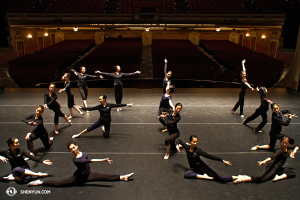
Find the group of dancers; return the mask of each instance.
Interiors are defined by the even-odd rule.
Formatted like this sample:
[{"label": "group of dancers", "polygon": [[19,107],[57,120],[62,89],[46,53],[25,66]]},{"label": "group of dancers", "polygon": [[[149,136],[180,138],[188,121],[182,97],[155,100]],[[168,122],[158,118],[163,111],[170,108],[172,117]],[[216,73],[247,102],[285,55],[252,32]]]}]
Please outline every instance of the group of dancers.
[{"label": "group of dancers", "polygon": [[[19,140],[14,137],[9,138],[7,142],[10,149],[0,151],[0,159],[4,162],[9,161],[12,169],[12,174],[2,178],[2,180],[13,180],[33,186],[40,185],[57,187],[73,185],[80,185],[90,181],[113,181],[122,180],[126,181],[135,174],[131,173],[124,175],[115,175],[91,172],[89,163],[106,161],[110,164],[113,162],[109,158],[99,159],[88,159],[88,156],[80,151],[77,144],[73,141],[68,143],[67,148],[73,155],[73,161],[77,169],[71,177],[61,180],[32,181],[32,176],[44,177],[49,175],[47,173],[35,172],[31,171],[29,166],[24,157],[48,165],[52,165],[51,160],[46,160],[42,161],[34,156],[34,148],[33,141],[40,138],[45,148],[49,149],[53,143],[54,138],[49,136],[43,124],[42,114],[47,107],[54,111],[55,134],[58,134],[58,127],[59,117],[63,117],[70,125],[73,114],[72,108],[76,109],[83,118],[84,115],[81,109],[87,111],[98,110],[100,114],[99,119],[91,126],[85,129],[78,134],[73,135],[72,138],[77,138],[84,134],[102,126],[103,138],[109,138],[111,122],[111,109],[116,107],[119,112],[123,106],[131,107],[133,104],[122,104],[122,77],[142,73],[139,71],[132,73],[122,73],[120,66],[115,66],[116,73],[107,73],[96,71],[100,76],[85,74],[85,67],[80,67],[80,73],[73,70],[74,74],[78,76],[78,86],[83,102],[82,107],[76,105],[74,101],[74,94],[70,88],[70,74],[66,72],[62,78],[65,87],[58,92],[66,91],[68,99],[68,107],[70,110],[70,116],[68,117],[62,112],[59,103],[56,101],[58,97],[55,93],[55,86],[52,82],[49,87],[49,92],[44,94],[44,105],[37,107],[35,113],[23,118],[24,122],[32,127],[26,137],[29,152],[19,149]],[[246,181],[257,182],[262,182],[272,179],[276,181],[286,178],[294,177],[296,173],[294,169],[283,167],[288,157],[294,157],[299,148],[294,145],[294,139],[281,133],[283,126],[288,126],[292,118],[297,116],[289,111],[280,111],[278,105],[267,98],[267,90],[264,86],[256,89],[260,95],[261,104],[252,115],[243,121],[244,126],[245,125],[261,115],[263,120],[254,131],[260,132],[267,122],[267,112],[271,103],[272,115],[272,123],[270,133],[270,141],[268,145],[257,145],[251,148],[251,150],[265,149],[274,149],[277,140],[280,139],[280,145],[274,155],[257,164],[263,165],[268,162],[265,173],[258,177],[244,175],[230,176],[221,176],[216,172],[207,164],[201,160],[201,156],[214,160],[221,161],[226,165],[231,166],[231,163],[221,158],[210,154],[197,147],[198,139],[197,135],[191,135],[188,142],[186,143],[179,139],[180,135],[177,125],[181,119],[180,112],[183,107],[182,103],[176,103],[174,107],[172,100],[172,94],[176,91],[175,86],[171,84],[172,71],[167,71],[167,58],[165,61],[163,86],[164,92],[159,105],[158,116],[159,120],[165,128],[161,131],[170,133],[165,139],[166,153],[163,158],[166,160],[170,157],[170,150],[174,150],[180,153],[180,148],[184,148],[191,169],[183,174],[186,179],[212,179],[222,182],[227,182],[231,181],[238,183]],[[116,104],[106,103],[107,97],[105,94],[99,96],[99,105],[92,107],[87,107],[87,103],[88,89],[86,81],[87,78],[103,78],[102,74],[114,78],[114,87]],[[247,88],[255,90],[248,82],[246,78],[245,59],[242,62],[243,69],[241,73],[242,81],[242,86],[239,96],[239,100],[231,111],[234,113],[240,106],[240,116],[244,118],[243,111],[244,101]],[[283,121],[283,113],[288,117],[288,121]]]}]

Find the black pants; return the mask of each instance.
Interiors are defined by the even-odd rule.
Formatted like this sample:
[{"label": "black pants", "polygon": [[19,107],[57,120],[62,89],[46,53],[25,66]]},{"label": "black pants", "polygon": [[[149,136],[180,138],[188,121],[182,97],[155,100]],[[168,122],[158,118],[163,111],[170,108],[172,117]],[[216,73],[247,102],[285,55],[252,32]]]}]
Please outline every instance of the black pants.
[{"label": "black pants", "polygon": [[269,145],[270,149],[274,149],[275,146],[277,141],[278,140],[282,139],[284,137],[288,137],[289,139],[289,143],[293,145],[294,143],[294,138],[291,137],[283,134],[274,134],[270,132],[269,134],[270,138],[270,140]]},{"label": "black pants", "polygon": [[33,141],[39,138],[42,142],[45,148],[48,149],[52,146],[53,142],[53,141],[49,139],[48,133],[46,130],[42,133],[31,133],[31,134],[28,140],[27,141],[27,146],[29,151],[32,152],[34,151],[34,148]]},{"label": "black pants", "polygon": [[122,100],[122,97],[123,85],[114,85],[115,98],[116,104],[121,104]]},{"label": "black pants", "polygon": [[261,176],[257,177],[252,177],[251,175],[252,182],[256,182],[259,183],[264,182],[270,180],[274,178],[276,174],[279,175],[286,174],[288,179],[296,176],[296,171],[292,168],[281,168],[283,167],[278,168],[275,166],[276,167],[271,167],[272,163],[270,163],[266,166],[266,170]]},{"label": "black pants", "polygon": [[263,111],[261,108],[257,108],[255,112],[244,121],[244,124],[246,124],[255,119],[260,115],[261,115],[262,119],[262,121],[255,130],[255,131],[259,131],[266,125],[268,121],[267,116],[267,111]]},{"label": "black pants", "polygon": [[60,104],[59,106],[55,107],[57,108],[51,109],[54,113],[54,123],[56,126],[59,122],[59,117],[64,117],[65,115],[61,110]]},{"label": "black pants", "polygon": [[119,181],[120,179],[120,175],[115,175],[100,173],[95,172],[91,172],[88,176],[78,177],[74,176],[74,175],[68,178],[61,180],[49,180],[43,181],[43,184],[41,185],[48,186],[59,187],[66,186],[77,185],[81,185],[85,183],[85,182],[100,181]]},{"label": "black pants", "polygon": [[173,132],[169,132],[169,136],[165,138],[165,146],[171,145],[170,146],[170,147],[172,150],[176,150],[175,140],[180,136],[180,132],[179,131],[172,133]]},{"label": "black pants", "polygon": [[240,108],[240,115],[243,115],[243,110],[244,106],[245,94],[247,93],[240,91],[239,94],[239,99],[235,105],[233,109],[235,112],[238,108],[239,106]]},{"label": "black pants", "polygon": [[32,176],[28,175],[24,175],[25,171],[25,169],[30,170],[29,168],[27,168],[17,167],[13,169],[12,172],[13,176],[15,177],[19,177],[21,179],[21,183],[27,184],[28,183],[32,180]]},{"label": "black pants", "polygon": [[100,119],[99,120],[95,122],[92,126],[88,127],[87,130],[89,132],[95,129],[100,127],[100,126],[104,125],[105,131],[103,134],[104,139],[105,138],[109,138],[110,128],[110,124],[111,126],[110,122],[104,123],[101,122]]},{"label": "black pants", "polygon": [[203,175],[205,172],[208,176],[213,177],[214,177],[214,180],[221,182],[229,182],[233,180],[233,179],[231,175],[223,176],[220,175],[215,171],[207,164],[205,162],[206,166],[204,166],[200,169],[194,170],[190,170],[184,173],[184,177],[187,179],[197,179],[197,174],[199,174]]},{"label": "black pants", "polygon": [[82,99],[83,100],[87,100],[88,94],[88,87],[86,86],[81,86],[83,87],[79,87],[79,91],[81,95]]}]

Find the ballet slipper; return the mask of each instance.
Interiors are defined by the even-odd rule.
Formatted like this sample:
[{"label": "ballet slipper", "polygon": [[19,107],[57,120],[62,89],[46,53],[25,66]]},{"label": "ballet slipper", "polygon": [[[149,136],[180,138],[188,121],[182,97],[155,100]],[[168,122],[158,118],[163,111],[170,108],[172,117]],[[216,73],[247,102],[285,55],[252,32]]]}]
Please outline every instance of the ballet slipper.
[{"label": "ballet slipper", "polygon": [[168,129],[164,129],[164,130],[161,131],[163,132],[168,132]]},{"label": "ballet slipper", "polygon": [[243,182],[242,181],[242,177],[237,177],[239,178],[232,182],[235,184]]},{"label": "ballet slipper", "polygon": [[129,173],[131,174],[124,175],[124,181],[128,181],[130,177],[131,177],[135,174],[133,173]]},{"label": "ballet slipper", "polygon": [[180,148],[184,147],[180,144],[178,144],[178,147]]},{"label": "ballet slipper", "polygon": [[167,154],[164,156],[165,161],[166,160],[170,158],[168,157],[171,155]]},{"label": "ballet slipper", "polygon": [[46,173],[38,172],[38,176],[43,177],[50,176]]},{"label": "ballet slipper", "polygon": [[80,112],[81,118],[84,118],[84,113],[82,112]]},{"label": "ballet slipper", "polygon": [[81,136],[77,134],[75,135],[73,135],[72,138],[77,138]]},{"label": "ballet slipper", "polygon": [[33,181],[27,184],[29,186],[34,186],[41,185],[43,182],[39,180],[35,180],[37,181]]},{"label": "ballet slipper", "polygon": [[34,153],[33,152],[29,152],[30,155],[33,156],[34,156]]},{"label": "ballet slipper", "polygon": [[271,181],[276,182],[279,180],[280,180],[278,175],[276,174],[273,180]]},{"label": "ballet slipper", "polygon": [[54,139],[54,137],[50,137],[49,140],[53,141]]},{"label": "ballet slipper", "polygon": [[231,114],[234,114],[235,112],[232,108],[231,110]]},{"label": "ballet slipper", "polygon": [[105,128],[106,127],[102,126],[102,132],[105,133]]},{"label": "ballet slipper", "polygon": [[251,148],[252,152],[253,151],[258,149],[260,147],[257,145]]},{"label": "ballet slipper", "polygon": [[59,134],[59,131],[55,130],[55,134]]},{"label": "ballet slipper", "polygon": [[66,118],[71,119],[72,119],[73,115],[72,117],[71,115]]},{"label": "ballet slipper", "polygon": [[203,178],[210,180],[214,179],[214,177],[212,177],[208,176],[205,172],[202,176],[203,176]]}]

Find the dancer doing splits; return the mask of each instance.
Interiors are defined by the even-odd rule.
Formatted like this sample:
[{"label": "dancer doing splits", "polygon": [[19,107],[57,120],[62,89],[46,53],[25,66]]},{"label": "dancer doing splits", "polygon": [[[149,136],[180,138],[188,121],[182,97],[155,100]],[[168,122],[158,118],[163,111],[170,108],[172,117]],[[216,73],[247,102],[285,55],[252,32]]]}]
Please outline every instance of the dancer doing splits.
[{"label": "dancer doing splits", "polygon": [[[164,157],[164,159],[168,159],[170,155],[171,154],[169,152],[171,147],[171,150],[176,150],[175,140],[180,136],[180,133],[177,127],[177,123],[181,120],[181,117],[179,113],[180,112],[182,108],[182,104],[181,103],[177,103],[175,106],[175,110],[169,110],[169,113],[167,114],[163,114],[159,117],[164,119],[167,124],[167,128],[169,132],[169,136],[166,138],[165,139],[166,153]],[[164,113],[163,111],[162,113]]]},{"label": "dancer doing splits", "polygon": [[180,143],[186,151],[187,158],[191,169],[183,174],[186,179],[213,179],[220,182],[228,182],[233,180],[238,179],[238,176],[232,176],[230,175],[226,176],[222,176],[213,170],[210,166],[200,159],[200,155],[201,156],[214,160],[221,161],[226,165],[232,166],[230,162],[224,160],[219,157],[209,154],[201,149],[197,148],[198,140],[197,136],[193,135],[191,135],[189,139],[190,143],[190,145],[188,145],[179,139],[176,140],[176,147],[179,153],[180,152],[179,145]]},{"label": "dancer doing splits", "polygon": [[91,126],[84,130],[80,133],[72,136],[72,138],[76,138],[87,132],[89,132],[101,126],[102,126],[103,136],[105,138],[109,138],[110,129],[111,123],[111,109],[115,107],[123,107],[125,106],[132,107],[132,104],[114,104],[106,103],[106,99],[107,99],[106,95],[100,95],[99,98],[100,105],[94,107],[88,108],[83,108],[81,109],[90,111],[94,110],[98,110],[100,114],[100,117],[98,121],[97,121]]},{"label": "dancer doing splits", "polygon": [[49,94],[48,92],[44,94],[44,108],[48,108],[54,112],[54,118],[55,130],[55,134],[59,134],[58,129],[59,117],[63,117],[69,124],[70,125],[72,125],[71,121],[67,118],[67,117],[61,110],[60,104],[56,101],[58,97],[55,93],[54,91],[55,89],[55,84],[51,83],[49,87]]},{"label": "dancer doing splits", "polygon": [[69,78],[70,80],[70,73],[65,73],[63,77],[62,78],[63,82],[64,80],[64,88],[59,90],[59,94],[60,93],[63,91],[65,91],[67,95],[68,108],[70,109],[70,116],[67,118],[72,118],[73,116],[73,106],[80,114],[82,118],[83,116],[83,112],[81,112],[79,106],[75,105],[74,100],[74,94],[71,90],[71,84]]},{"label": "dancer doing splits", "polygon": [[[289,138],[287,137],[282,137],[284,138],[280,139],[281,144],[274,155],[262,161],[258,162],[259,166],[266,164],[268,162],[270,162],[266,165],[266,170],[262,175],[258,177],[250,176],[244,176],[246,175],[240,176],[236,181],[235,179],[234,183],[247,182],[249,181],[259,183],[267,181],[273,178],[273,182],[283,179],[290,178],[292,178],[296,176],[296,171],[292,168],[284,168],[283,166],[285,163],[288,157],[290,157],[294,158],[295,153],[296,153],[299,148],[298,146],[290,145],[289,144]],[[293,149],[293,151],[290,150]]]},{"label": "dancer doing splits", "polygon": [[27,141],[27,146],[29,151],[32,156],[34,155],[34,148],[33,141],[39,138],[42,142],[45,148],[48,149],[52,146],[54,137],[50,137],[49,139],[48,133],[43,124],[43,121],[42,114],[44,111],[44,107],[42,106],[38,106],[36,109],[36,113],[34,114],[32,114],[22,119],[22,121],[31,126],[31,128],[29,132],[26,136],[25,138]]},{"label": "dancer doing splits", "polygon": [[24,156],[36,162],[42,163],[46,165],[52,165],[52,162],[49,160],[40,161],[38,158],[31,155],[24,150],[19,149],[19,141],[17,138],[13,137],[7,140],[8,145],[10,149],[0,151],[0,160],[6,163],[9,161],[12,170],[12,174],[11,174],[6,177],[2,177],[1,180],[14,180],[21,183],[28,183],[32,180],[32,176],[36,176],[43,177],[48,176],[48,174],[39,172],[37,173],[30,170],[30,167],[28,163],[24,160]]},{"label": "dancer doing splits", "polygon": [[[287,126],[289,125],[291,120],[293,117],[297,117],[296,114],[292,115],[290,110],[279,111],[279,106],[275,103],[271,104],[272,114],[272,120],[271,129],[269,133],[270,139],[270,141],[268,145],[260,145],[262,146],[257,145],[251,148],[251,150],[264,149],[268,149],[273,150],[278,139],[282,139],[285,136],[289,138],[289,142],[290,144],[294,144],[294,138],[281,134],[282,128],[282,126]],[[284,114],[288,114],[286,116],[288,117],[287,121],[283,121],[282,119],[282,115]]]},{"label": "dancer doing splits", "polygon": [[256,129],[253,130],[256,132],[262,132],[262,130],[261,129],[267,124],[268,120],[267,113],[269,109],[269,103],[272,104],[274,103],[266,97],[267,92],[267,88],[263,87],[259,87],[261,88],[256,88],[256,89],[261,96],[260,99],[261,99],[261,103],[260,107],[256,109],[254,113],[249,117],[246,119],[244,119],[243,124],[245,125],[250,122],[257,118],[260,114],[261,116],[263,121],[260,123]]},{"label": "dancer doing splits", "polygon": [[171,80],[168,79],[170,79],[172,75],[172,71],[168,71],[167,73],[167,59],[165,59],[164,74],[165,78],[163,80],[163,94],[167,93],[166,92],[166,88],[170,85],[171,85]]},{"label": "dancer doing splits", "polygon": [[[141,72],[142,71],[138,71],[131,73],[124,73],[120,72],[121,69],[119,65],[117,65],[113,67],[117,71],[114,73],[107,73],[99,71],[95,71],[95,73],[100,73],[100,74],[109,76],[114,78],[114,84],[115,100],[116,104],[121,104],[122,102],[122,92],[123,90],[122,77],[135,75],[136,74],[140,74]],[[119,108],[118,106],[117,111],[121,111],[122,110],[120,106]]]},{"label": "dancer doing splits", "polygon": [[161,113],[165,110],[170,110],[170,109],[174,111],[174,105],[172,104],[172,100],[171,93],[174,93],[176,90],[174,85],[171,85],[166,88],[166,90],[167,92],[162,96],[159,107],[158,111],[158,115],[159,121],[163,124],[165,128],[165,129],[161,131],[164,132],[168,131],[167,126],[167,125],[166,121],[162,118],[159,117],[163,114],[165,115],[167,113]]},{"label": "dancer doing splits", "polygon": [[87,78],[96,78],[101,77],[99,78],[103,79],[103,76],[91,75],[85,74],[86,70],[87,69],[83,66],[81,66],[80,69],[80,73],[77,72],[73,69],[70,70],[73,72],[74,72],[74,74],[78,76],[78,83],[79,91],[81,95],[83,102],[83,107],[86,108],[87,106],[88,88],[86,81]]},{"label": "dancer doing splits", "polygon": [[242,61],[243,71],[240,72],[240,74],[242,78],[241,83],[242,81],[241,91],[240,89],[239,95],[239,99],[232,110],[231,111],[232,115],[240,106],[240,117],[242,118],[244,117],[243,113],[244,105],[244,101],[247,88],[250,88],[253,92],[254,90],[254,89],[248,82],[246,78],[246,70],[244,64],[246,61],[246,59]]},{"label": "dancer doing splits", "polygon": [[110,160],[108,159],[110,158],[100,159],[88,159],[87,155],[79,151],[78,146],[75,142],[69,142],[68,145],[68,150],[73,153],[73,161],[77,169],[71,177],[61,180],[50,180],[42,181],[38,180],[30,182],[28,185],[31,186],[35,186],[39,185],[57,187],[67,186],[78,185],[82,185],[87,182],[98,181],[121,181],[119,180],[129,181],[127,180],[135,174],[131,173],[126,175],[117,175],[107,174],[95,172],[91,172],[90,168],[89,163],[106,161],[110,164],[114,161]]}]

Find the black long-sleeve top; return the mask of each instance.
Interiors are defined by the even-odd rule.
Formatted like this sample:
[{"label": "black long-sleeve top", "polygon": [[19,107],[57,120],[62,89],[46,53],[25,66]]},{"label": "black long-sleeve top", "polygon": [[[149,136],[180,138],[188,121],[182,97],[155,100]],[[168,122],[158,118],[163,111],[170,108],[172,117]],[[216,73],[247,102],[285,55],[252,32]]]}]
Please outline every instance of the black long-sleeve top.
[{"label": "black long-sleeve top", "polygon": [[179,132],[178,127],[177,129],[177,124],[181,119],[181,117],[179,113],[175,115],[173,115],[174,111],[170,111],[169,115],[166,115],[166,117],[164,117],[164,119],[167,123],[167,128],[170,134],[172,133]]},{"label": "black long-sleeve top", "polygon": [[272,114],[272,121],[270,133],[273,134],[280,134],[282,130],[282,126],[288,126],[290,123],[291,119],[289,118],[288,117],[287,121],[283,121],[282,119],[282,115],[285,114],[289,113],[290,115],[291,111],[289,110],[285,110],[283,111],[279,111],[279,112],[277,115],[274,111]]},{"label": "black long-sleeve top", "polygon": [[20,150],[18,147],[15,154],[14,155],[10,148],[9,149],[0,151],[0,155],[8,159],[9,163],[10,163],[11,167],[12,170],[17,167],[26,168],[30,168],[29,164],[24,160],[24,156],[27,157],[32,160],[36,162],[43,163],[43,161],[40,161],[39,158],[36,157],[31,155],[27,152],[24,150]]},{"label": "black long-sleeve top", "polygon": [[77,72],[73,69],[72,71],[77,73],[76,74],[78,77],[78,82],[77,86],[81,87],[85,87],[87,86],[86,79],[89,78],[96,78],[100,76],[94,75],[82,74]]},{"label": "black long-sleeve top", "polygon": [[242,84],[240,92],[245,93],[246,93],[248,86],[245,84],[249,82],[248,81],[243,79],[241,80]]},{"label": "black long-sleeve top", "polygon": [[82,175],[86,175],[90,174],[91,171],[89,163],[91,163],[91,159],[88,159],[88,156],[86,154],[82,153],[82,156],[79,158],[73,158],[73,161],[74,163],[77,168],[77,169],[74,173],[74,175],[78,175],[78,176]]},{"label": "black long-sleeve top", "polygon": [[262,111],[267,112],[269,109],[269,104],[268,100],[269,100],[265,94],[262,94],[260,98],[261,100],[261,104],[259,108],[263,109],[262,110]]},{"label": "black long-sleeve top", "polygon": [[122,82],[122,77],[135,75],[136,74],[135,72],[131,73],[124,73],[120,72],[117,74],[116,72],[112,73],[108,73],[103,72],[99,73],[102,75],[106,75],[114,78],[114,85],[123,85]]},{"label": "black long-sleeve top", "polygon": [[280,148],[278,148],[274,155],[273,155],[270,157],[272,161],[269,161],[272,163],[268,165],[270,166],[273,167],[275,166],[276,169],[280,169],[284,165],[286,161],[289,156],[289,155],[288,151],[295,148],[297,146],[293,145],[288,145],[287,150],[287,152],[285,152]]},{"label": "black long-sleeve top", "polygon": [[168,83],[171,84],[171,80],[168,80],[166,79],[167,75],[167,64],[166,62],[164,68],[164,72],[163,87],[164,91],[165,91],[168,84]]},{"label": "black long-sleeve top", "polygon": [[101,122],[105,123],[109,123],[111,120],[111,109],[115,107],[124,107],[128,105],[126,104],[116,104],[106,103],[106,104],[104,107],[102,104],[89,108],[82,108],[82,110],[86,110],[90,111],[94,110],[98,110],[100,114],[100,118],[99,118]]},{"label": "black long-sleeve top", "polygon": [[181,144],[185,150],[186,152],[187,157],[190,167],[191,168],[195,170],[200,169],[207,166],[200,158],[200,156],[202,156],[210,159],[219,161],[223,161],[224,160],[219,157],[209,154],[201,149],[196,147],[195,148],[193,152],[190,152],[190,146],[183,142],[179,139],[176,140],[176,145],[179,144]]},{"label": "black long-sleeve top", "polygon": [[170,96],[166,96],[166,94],[164,94],[161,99],[159,108],[161,108],[170,109],[171,107],[169,103],[170,100],[172,100],[172,97]]},{"label": "black long-sleeve top", "polygon": [[22,121],[26,123],[28,126],[29,124],[27,123],[31,122],[35,122],[35,125],[31,126],[31,128],[29,132],[30,133],[42,134],[46,130],[43,124],[43,120],[42,116],[41,116],[37,118],[36,119],[36,114],[32,114],[28,116],[23,118]]},{"label": "black long-sleeve top", "polygon": [[59,107],[60,107],[59,103],[56,101],[58,97],[56,94],[56,93],[53,92],[53,93],[50,98],[49,93],[50,92],[46,92],[44,95],[44,104],[46,104],[47,105],[49,109],[54,110],[55,110]]},{"label": "black long-sleeve top", "polygon": [[74,96],[74,94],[71,90],[71,83],[69,82],[65,82],[64,85],[64,89],[63,89],[67,94],[69,96]]}]

